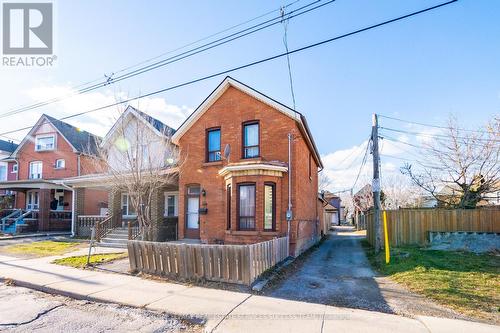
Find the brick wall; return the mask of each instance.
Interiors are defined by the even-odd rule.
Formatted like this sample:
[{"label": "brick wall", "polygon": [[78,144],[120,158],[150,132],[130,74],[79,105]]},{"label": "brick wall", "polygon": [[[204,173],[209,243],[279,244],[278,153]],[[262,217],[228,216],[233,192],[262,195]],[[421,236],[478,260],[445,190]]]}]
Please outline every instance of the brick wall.
[{"label": "brick wall", "polygon": [[[209,213],[200,216],[200,237],[203,242],[248,243],[259,241],[286,234],[287,224],[285,220],[288,197],[288,177],[285,171],[281,177],[275,176],[256,176],[234,177],[227,181],[218,174],[219,170],[227,165],[227,161],[206,163],[206,129],[214,127],[221,127],[221,150],[228,143],[231,147],[230,163],[254,161],[252,162],[288,161],[288,132],[293,134],[292,200],[295,220],[304,220],[314,222],[318,220],[317,197],[317,165],[311,157],[311,178],[309,174],[308,161],[310,152],[302,134],[294,120],[260,101],[231,86],[213,104],[192,126],[180,139],[181,157],[182,163],[179,180],[179,238],[185,237],[185,197],[187,185],[199,183],[206,192],[206,197],[200,196],[200,207],[205,203]],[[236,226],[237,222],[237,183],[249,181],[256,183],[256,231],[238,231]],[[260,125],[260,157],[255,159],[242,159],[242,123],[251,120],[258,120]],[[265,181],[275,182],[276,186],[276,230],[272,232],[263,232],[263,185]],[[231,230],[227,230],[227,216],[226,187],[228,182],[232,184]],[[297,239],[297,223],[292,222],[292,238]]]}]

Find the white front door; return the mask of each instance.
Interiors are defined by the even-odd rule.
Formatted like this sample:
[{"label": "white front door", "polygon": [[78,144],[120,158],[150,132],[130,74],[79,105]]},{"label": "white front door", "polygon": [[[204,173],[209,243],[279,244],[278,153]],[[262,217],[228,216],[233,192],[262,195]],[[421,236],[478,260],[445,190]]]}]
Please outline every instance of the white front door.
[{"label": "white front door", "polygon": [[199,198],[195,197],[188,197],[187,208],[187,228],[190,229],[198,229],[199,227]]},{"label": "white front door", "polygon": [[26,205],[26,209],[29,210],[38,210],[39,208],[39,192],[37,191],[29,191],[27,192]]}]

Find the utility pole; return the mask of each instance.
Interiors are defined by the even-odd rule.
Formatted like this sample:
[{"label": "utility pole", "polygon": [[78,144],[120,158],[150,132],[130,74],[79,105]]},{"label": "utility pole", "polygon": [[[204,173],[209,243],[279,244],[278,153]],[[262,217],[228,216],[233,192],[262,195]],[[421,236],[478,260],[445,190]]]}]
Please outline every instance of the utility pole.
[{"label": "utility pole", "polygon": [[380,169],[379,171],[380,160],[378,138],[378,119],[377,114],[373,114],[372,125],[372,143],[373,165],[373,174],[372,189],[373,193],[374,213],[374,222],[375,242],[374,247],[377,254],[381,249],[381,236],[382,228],[381,230],[380,211],[381,207],[380,196]]}]

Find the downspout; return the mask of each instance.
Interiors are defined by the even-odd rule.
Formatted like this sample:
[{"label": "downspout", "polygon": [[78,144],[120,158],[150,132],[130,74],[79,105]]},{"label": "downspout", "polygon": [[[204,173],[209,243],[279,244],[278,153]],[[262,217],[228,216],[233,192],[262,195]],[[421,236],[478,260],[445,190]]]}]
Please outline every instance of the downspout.
[{"label": "downspout", "polygon": [[[291,178],[292,164],[291,146],[292,140],[292,134],[288,132],[288,210],[289,214],[291,214],[292,210],[292,206],[291,187],[291,182],[292,176]],[[290,218],[287,218],[287,232],[288,242],[290,242],[291,217],[291,215]],[[288,255],[290,255],[290,249],[288,249]]]},{"label": "downspout", "polygon": [[71,233],[71,237],[75,237],[75,236],[76,216],[75,211],[76,210],[75,189],[67,185],[63,182],[61,182],[61,186],[71,191],[72,191],[72,214]]},{"label": "downspout", "polygon": [[81,157],[80,159],[81,154],[77,154],[77,176],[81,176]]}]

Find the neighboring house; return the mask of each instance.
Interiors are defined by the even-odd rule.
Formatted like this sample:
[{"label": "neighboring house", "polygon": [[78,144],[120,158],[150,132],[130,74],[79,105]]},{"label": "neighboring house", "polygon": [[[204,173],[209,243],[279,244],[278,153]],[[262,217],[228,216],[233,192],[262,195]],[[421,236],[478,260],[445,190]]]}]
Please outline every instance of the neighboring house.
[{"label": "neighboring house", "polygon": [[[0,189],[15,191],[15,207],[28,225],[26,229],[43,231],[54,230],[70,230],[73,209],[72,202],[72,190],[63,183],[65,178],[92,172],[93,167],[89,156],[95,153],[96,145],[100,138],[47,115],[42,116],[8,158],[8,180],[0,182]],[[87,214],[97,214],[102,206],[106,205],[107,197],[106,192],[92,191],[87,195],[93,199],[89,200],[84,208]]]},{"label": "neighboring house", "polygon": [[180,149],[182,164],[179,176],[179,238],[198,239],[205,243],[241,244],[258,242],[288,235],[287,213],[289,199],[291,203],[290,242],[292,253],[299,254],[316,241],[320,233],[317,198],[318,188],[318,170],[323,167],[304,116],[254,89],[231,78],[227,77],[184,122],[172,137],[173,141]]},{"label": "neighboring house", "polygon": [[337,223],[334,223],[339,215],[338,209],[332,205],[327,198],[327,194],[332,194],[328,192],[318,193],[318,199],[321,204],[321,208],[323,212],[322,217],[320,221],[322,225],[322,234],[328,234],[331,227]]},{"label": "neighboring house", "polygon": [[[8,164],[8,158],[16,149],[18,145],[13,143],[12,141],[8,141],[0,140],[0,183],[9,179]],[[12,192],[4,190],[0,190],[0,211],[7,206],[9,206],[13,203],[12,196]],[[1,212],[0,216],[2,216]]]},{"label": "neighboring house", "polygon": [[[431,195],[427,195],[422,197],[419,201],[419,206],[423,208],[441,208],[446,206],[445,202],[452,203],[457,203],[459,202],[463,192],[457,185],[445,185],[438,192],[435,197]],[[500,205],[500,184],[498,184],[495,189],[490,192],[491,193],[486,193],[482,196],[482,200],[478,202],[477,207],[492,206],[496,206]]]},{"label": "neighboring house", "polygon": [[[74,188],[78,196],[83,189],[99,189],[109,192],[109,214],[112,220],[112,225],[116,227],[125,227],[128,221],[135,221],[137,216],[131,203],[127,192],[119,189],[116,183],[112,178],[126,179],[128,170],[144,170],[150,167],[154,170],[169,172],[177,172],[177,168],[172,168],[167,160],[169,155],[165,146],[175,130],[158,120],[132,107],[128,106],[120,116],[101,142],[99,148],[108,160],[106,164],[111,170],[103,170],[98,174],[92,174],[66,179],[66,183]],[[151,207],[153,218],[157,220],[157,227],[166,227],[175,234],[168,236],[169,240],[176,239],[179,194],[177,182],[158,190],[154,202],[154,207]],[[86,202],[87,197],[80,195],[80,201]],[[135,161],[134,153],[139,153],[139,160]],[[133,159],[136,164],[134,168],[129,165]],[[76,215],[85,215],[77,209]],[[178,149],[172,145],[170,149]]]},{"label": "neighboring house", "polygon": [[333,214],[330,214],[331,219],[330,221],[331,225],[340,225],[341,221],[345,220],[344,211],[345,211],[345,207],[341,205],[342,201],[340,197],[330,192],[326,191],[322,194],[332,208],[327,208],[328,211],[332,213]]}]

